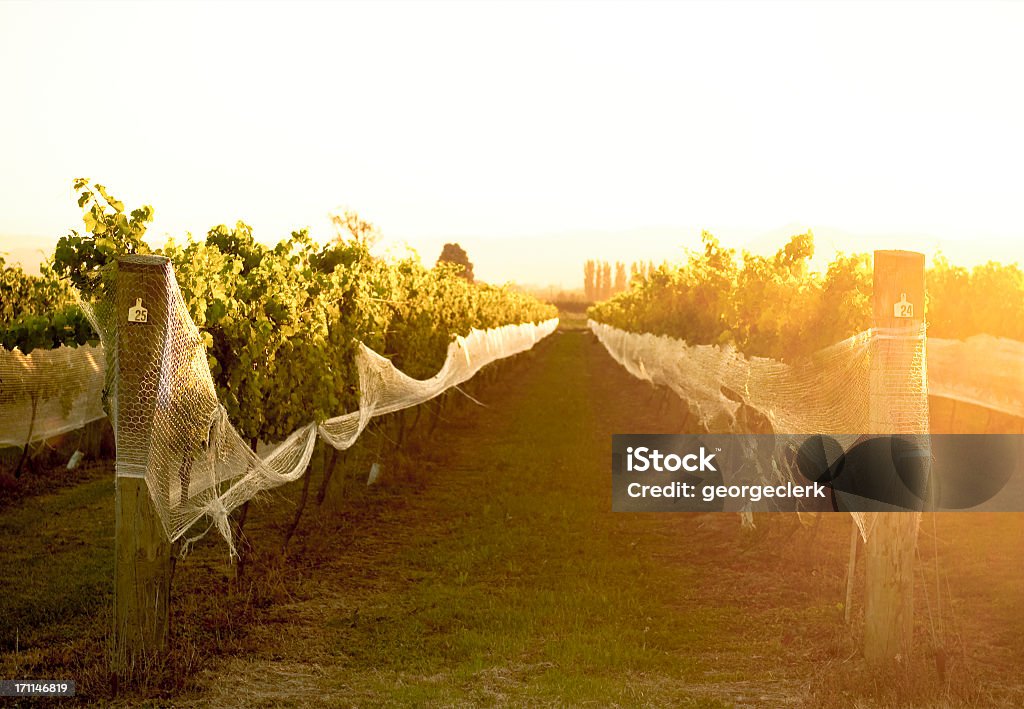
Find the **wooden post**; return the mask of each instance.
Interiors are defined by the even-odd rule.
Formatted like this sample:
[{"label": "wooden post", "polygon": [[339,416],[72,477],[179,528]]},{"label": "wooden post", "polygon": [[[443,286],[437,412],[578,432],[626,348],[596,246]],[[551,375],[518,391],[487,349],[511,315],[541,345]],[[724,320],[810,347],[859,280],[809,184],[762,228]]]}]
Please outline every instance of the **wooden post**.
[{"label": "wooden post", "polygon": [[86,458],[90,460],[98,459],[102,455],[103,440],[105,429],[109,424],[107,419],[100,419],[86,424],[83,428],[80,449]]},{"label": "wooden post", "polygon": [[[865,547],[866,592],[865,605],[865,658],[871,664],[878,665],[909,657],[912,647],[913,623],[913,569],[919,521],[919,512],[878,512]],[[870,434],[928,434],[913,411],[915,391],[922,397],[919,387],[924,385],[923,381],[912,381],[916,377],[923,379],[923,371],[915,360],[919,352],[917,342],[910,337],[876,339],[872,357],[870,389]],[[924,319],[924,255],[919,253],[902,251],[875,251],[874,256],[874,284],[873,295],[874,325],[878,328],[920,328]]]},{"label": "wooden post", "polygon": [[854,584],[854,578],[856,570],[857,549],[860,533],[858,526],[855,522],[851,522],[851,534],[849,555],[848,568],[847,584],[844,608],[844,622],[848,625],[850,624]]},{"label": "wooden post", "polygon": [[111,324],[116,340],[114,396],[112,413],[116,442],[115,576],[114,611],[115,668],[129,668],[145,657],[166,648],[169,630],[169,601],[171,570],[171,547],[152,500],[146,477],[151,449],[150,442],[158,399],[164,348],[168,340],[168,294],[172,272],[165,257],[129,256],[118,259],[116,289]]}]

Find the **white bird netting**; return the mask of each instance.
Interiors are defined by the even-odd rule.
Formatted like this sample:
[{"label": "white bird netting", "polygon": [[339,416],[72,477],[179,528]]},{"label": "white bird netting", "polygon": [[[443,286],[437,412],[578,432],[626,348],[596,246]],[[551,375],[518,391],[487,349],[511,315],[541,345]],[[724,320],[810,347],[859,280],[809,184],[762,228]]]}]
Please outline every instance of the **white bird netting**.
[{"label": "white bird netting", "polygon": [[[704,422],[735,420],[742,403],[764,415],[777,433],[821,433],[851,437],[868,432],[927,432],[927,394],[941,396],[1024,417],[1024,343],[982,335],[962,341],[930,338],[925,367],[923,332],[867,331],[822,350],[801,363],[789,364],[767,359],[747,358],[730,347],[692,346],[672,338],[626,332],[591,321],[590,327],[615,359],[633,375],[669,388],[690,404]],[[305,425],[261,459],[232,428],[216,396],[202,343],[176,288],[170,295],[170,314],[149,311],[150,323],[161,322],[167,333],[157,342],[139,343],[160,356],[144,367],[142,402],[122,401],[123,416],[139,416],[138,435],[120,437],[118,474],[146,477],[169,538],[175,539],[207,513],[228,537],[227,513],[259,492],[302,476],[317,436],[340,449],[352,444],[372,417],[419,404],[468,379],[489,362],[523,351],[553,331],[558,321],[475,331],[451,344],[443,368],[429,381],[412,380],[394,368],[389,361],[360,345],[357,358],[361,397],[358,411],[321,423]],[[0,350],[0,446],[21,446],[69,432],[104,416],[102,403],[107,366],[103,345],[19,353]],[[869,407],[873,383],[880,396],[889,397],[889,405]],[[894,369],[871,366],[893,357],[901,363]],[[138,331],[122,322],[122,332],[129,338]],[[147,303],[159,302],[161,293],[143,295]],[[108,343],[116,343],[116,329],[109,329]],[[103,317],[102,305],[96,312],[98,327]]]},{"label": "white bird netting", "polygon": [[[101,400],[106,366],[103,346],[62,347],[52,350],[34,350],[30,355],[0,349],[0,446],[20,446],[54,437],[105,417]],[[978,334],[966,340],[928,338],[928,395],[964,402],[1024,418],[1024,342]],[[725,401],[708,390],[713,412],[735,411],[737,404],[725,397]]]},{"label": "white bird netting", "polygon": [[11,352],[0,348],[0,446],[19,446],[53,437],[82,427],[91,422],[105,417],[102,400],[106,363],[102,346],[65,347],[49,350],[36,349],[26,356],[17,350]]},{"label": "white bird netting", "polygon": [[[444,365],[435,376],[427,380],[412,379],[393,366],[390,361],[361,344],[356,355],[360,393],[359,408],[354,412],[301,427],[263,458],[254,453],[228,421],[225,409],[214,398],[203,403],[211,413],[207,439],[198,448],[181,445],[181,421],[171,421],[175,406],[157,406],[145,476],[152,492],[154,481],[160,494],[157,506],[171,540],[177,539],[204,515],[210,517],[226,540],[232,542],[227,516],[234,509],[263,491],[300,478],[306,471],[318,436],[338,450],[350,448],[373,418],[424,403],[472,377],[487,364],[527,350],[553,332],[559,322],[555,319],[539,324],[528,323],[474,331],[450,344]],[[182,383],[171,379],[166,390],[172,398]],[[119,470],[118,474],[134,474],[134,470]]]},{"label": "white bird netting", "polygon": [[[624,331],[592,320],[588,325],[615,361],[636,377],[670,389],[689,404],[703,425],[716,428],[734,427],[743,404],[766,418],[774,433],[800,435],[828,434],[846,450],[864,434],[924,434],[929,430],[925,327],[909,329],[869,330],[817,352],[801,361],[790,363],[759,357],[746,357],[732,346],[690,345],[680,339]],[[754,474],[760,479],[743,481],[778,485],[794,478],[795,472],[784,463],[785,453],[779,449],[770,466],[761,466]],[[854,518],[866,539],[875,518],[871,514],[854,513]]]},{"label": "white bird netting", "polygon": [[[611,356],[635,377],[669,388],[690,404],[702,424],[711,424],[718,420],[734,421],[742,403],[766,416],[775,432],[796,434],[813,433],[840,434],[886,432],[926,432],[928,416],[923,330],[866,331],[819,351],[800,362],[788,363],[766,358],[744,356],[732,346],[692,345],[676,338],[629,332],[590,320],[589,325]],[[900,365],[887,371],[887,391],[897,394],[890,405],[878,411],[873,422],[869,405],[872,365],[883,353],[878,344],[885,343],[887,359],[900,360]]]}]

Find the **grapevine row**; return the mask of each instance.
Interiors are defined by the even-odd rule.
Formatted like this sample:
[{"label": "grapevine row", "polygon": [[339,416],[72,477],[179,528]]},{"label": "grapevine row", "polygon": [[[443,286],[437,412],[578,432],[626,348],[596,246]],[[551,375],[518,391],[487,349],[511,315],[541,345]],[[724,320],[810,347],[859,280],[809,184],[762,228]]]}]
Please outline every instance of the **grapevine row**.
[{"label": "grapevine row", "polygon": [[[631,284],[632,288],[590,308],[590,318],[624,330],[673,336],[694,344],[731,344],[747,355],[786,359],[803,356],[871,327],[872,280],[870,254],[838,254],[821,274],[810,269],[815,245],[811,231],[794,237],[773,256],[763,257],[724,247],[713,235],[703,232],[701,251],[690,252],[682,266],[664,264]],[[930,336],[962,339],[981,333],[1024,341],[1024,273],[1019,266],[988,263],[970,270],[952,265],[940,255],[926,274],[926,314]]]},{"label": "grapevine row", "polygon": [[355,353],[358,342],[390,357],[398,368],[414,378],[431,377],[442,364],[450,341],[457,335],[509,323],[538,322],[555,316],[555,309],[508,287],[473,283],[460,276],[461,267],[445,263],[428,269],[414,256],[390,262],[373,257],[361,234],[320,247],[306,231],[296,231],[273,247],[257,242],[248,224],[214,227],[206,236],[152,250],[143,239],[154,212],[148,205],[130,212],[102,186],[81,179],[74,182],[86,230],[74,231],[59,241],[52,264],[35,280],[11,268],[3,271],[20,295],[4,318],[3,347],[22,350],[83,342],[96,338],[72,300],[70,282],[87,302],[99,302],[113,286],[110,266],[118,255],[156,253],[170,258],[190,316],[203,337],[218,396],[238,432],[251,441],[277,442],[310,420],[324,420],[353,409],[357,404]]}]

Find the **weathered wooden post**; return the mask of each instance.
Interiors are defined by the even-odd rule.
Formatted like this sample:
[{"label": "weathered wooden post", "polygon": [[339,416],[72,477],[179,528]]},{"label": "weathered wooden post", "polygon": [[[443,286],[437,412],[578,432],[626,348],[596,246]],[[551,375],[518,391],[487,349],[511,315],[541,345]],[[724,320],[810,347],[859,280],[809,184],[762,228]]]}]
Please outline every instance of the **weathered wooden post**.
[{"label": "weathered wooden post", "polygon": [[151,452],[150,442],[158,399],[164,353],[169,334],[168,295],[172,273],[167,258],[150,256],[127,256],[118,258],[116,288],[110,322],[115,337],[114,386],[111,415],[116,437],[115,583],[114,610],[115,666],[130,667],[139,659],[166,648],[168,639],[171,566],[171,547],[152,500],[145,476]]},{"label": "weathered wooden post", "polygon": [[[874,256],[873,312],[875,328],[906,328],[906,335],[887,336],[876,340],[872,356],[870,383],[870,434],[928,434],[922,428],[920,406],[928,407],[924,391],[923,344],[916,338],[924,321],[924,254],[904,251],[875,251]],[[865,615],[865,659],[873,665],[908,657],[912,648],[913,622],[913,570],[920,513],[916,512],[878,512],[865,546],[866,582]]]}]

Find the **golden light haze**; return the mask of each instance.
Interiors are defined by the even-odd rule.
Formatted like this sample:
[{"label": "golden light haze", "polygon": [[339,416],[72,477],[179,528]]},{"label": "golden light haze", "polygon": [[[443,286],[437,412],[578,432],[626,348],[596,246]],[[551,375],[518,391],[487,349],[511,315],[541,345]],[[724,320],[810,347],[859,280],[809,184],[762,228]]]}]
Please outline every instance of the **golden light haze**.
[{"label": "golden light haze", "polygon": [[1024,6],[1017,4],[884,4],[336,3],[88,3],[0,3],[0,253],[47,248],[81,220],[71,195],[71,178],[85,175],[105,184],[128,205],[154,204],[156,240],[244,219],[268,242],[306,225],[322,238],[331,233],[326,213],[344,204],[380,226],[388,244],[408,243],[431,261],[447,240],[462,243],[483,280],[578,286],[584,258],[674,258],[706,228],[728,242],[771,251],[790,233],[813,227],[823,249],[941,248],[957,263],[1020,259],[1024,184],[1024,95],[1018,83],[1024,60]]}]

